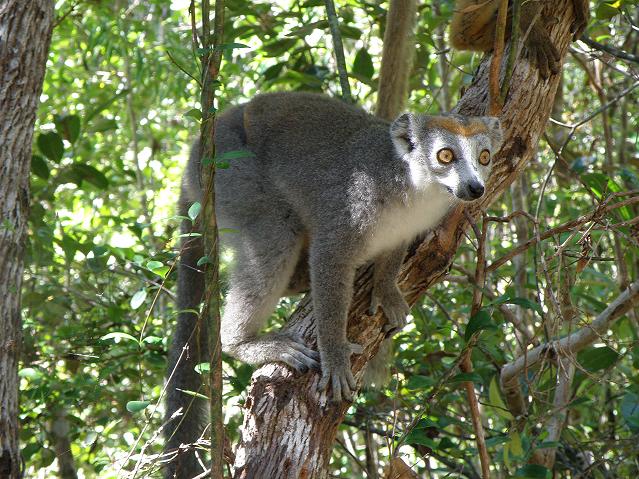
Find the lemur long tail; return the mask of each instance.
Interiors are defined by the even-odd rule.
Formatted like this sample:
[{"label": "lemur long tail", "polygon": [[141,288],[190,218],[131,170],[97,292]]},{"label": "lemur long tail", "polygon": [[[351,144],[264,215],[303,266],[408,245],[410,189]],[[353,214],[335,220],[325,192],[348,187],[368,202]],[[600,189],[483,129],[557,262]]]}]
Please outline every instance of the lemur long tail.
[{"label": "lemur long tail", "polygon": [[[206,401],[184,391],[204,393],[201,375],[194,370],[197,364],[208,361],[207,348],[207,329],[204,321],[199,321],[199,315],[192,311],[199,311],[204,288],[204,276],[197,265],[198,260],[204,255],[202,237],[183,237],[178,272],[178,318],[169,353],[168,364],[166,411],[166,451],[178,451],[180,444],[191,445],[195,443],[202,433],[206,416]],[[193,446],[187,450],[180,452],[175,459],[168,464],[165,474],[165,478],[193,478],[204,471],[195,457]],[[190,233],[193,229],[190,220],[183,220],[181,233]],[[180,215],[186,216],[190,203],[180,201]],[[182,414],[171,418],[180,409]]]}]

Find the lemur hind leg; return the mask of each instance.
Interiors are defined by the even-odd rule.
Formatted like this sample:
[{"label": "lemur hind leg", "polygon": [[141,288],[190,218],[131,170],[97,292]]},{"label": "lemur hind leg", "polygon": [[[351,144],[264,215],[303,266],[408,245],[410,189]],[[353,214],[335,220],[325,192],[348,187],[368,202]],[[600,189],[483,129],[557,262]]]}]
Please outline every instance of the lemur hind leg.
[{"label": "lemur hind leg", "polygon": [[301,337],[277,332],[258,336],[259,331],[275,308],[279,299],[286,290],[299,259],[303,243],[302,235],[293,231],[290,224],[283,219],[276,222],[273,218],[262,218],[253,222],[243,222],[246,226],[237,233],[238,237],[234,242],[235,257],[221,327],[222,350],[244,362],[255,365],[271,362],[281,361],[301,372],[305,372],[310,368],[319,369],[319,354],[306,346]]}]

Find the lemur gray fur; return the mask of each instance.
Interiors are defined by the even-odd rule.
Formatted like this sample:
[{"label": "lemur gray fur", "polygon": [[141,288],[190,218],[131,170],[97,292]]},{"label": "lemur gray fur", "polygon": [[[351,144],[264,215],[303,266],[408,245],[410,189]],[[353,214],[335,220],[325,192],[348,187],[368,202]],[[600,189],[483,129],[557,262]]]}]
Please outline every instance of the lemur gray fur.
[{"label": "lemur gray fur", "polygon": [[[318,94],[289,92],[258,95],[248,103],[228,109],[218,117],[215,132],[216,155],[235,150],[248,150],[254,155],[232,161],[229,168],[216,171],[216,209],[219,227],[235,230],[220,237],[224,245],[234,252],[221,327],[223,351],[251,365],[280,361],[302,373],[310,369],[321,369],[320,389],[331,388],[332,401],[351,400],[357,386],[351,370],[350,357],[363,351],[360,345],[350,342],[346,335],[347,315],[353,292],[356,267],[374,261],[371,311],[381,307],[387,321],[385,329],[388,333],[403,327],[409,308],[395,281],[409,243],[419,234],[436,226],[454,204],[482,197],[492,155],[497,151],[503,138],[497,117],[433,116],[405,113],[390,124],[355,106]],[[169,373],[175,366],[185,344],[189,345],[168,387],[167,418],[179,407],[188,408],[193,398],[177,390],[199,390],[200,380],[192,367],[201,361],[206,342],[205,331],[192,335],[196,320],[194,313],[180,312],[169,359]],[[307,345],[302,338],[281,332],[258,334],[282,295],[308,287],[307,270],[310,274],[318,352]],[[196,264],[203,253],[200,238],[186,238],[179,269],[178,306],[182,310],[199,308],[204,279]],[[183,215],[194,201],[201,202],[199,147],[196,143],[184,175],[179,209]],[[189,412],[178,427],[169,428],[169,448],[196,440],[201,429],[197,415]],[[182,230],[191,231],[192,225],[186,220]]]}]

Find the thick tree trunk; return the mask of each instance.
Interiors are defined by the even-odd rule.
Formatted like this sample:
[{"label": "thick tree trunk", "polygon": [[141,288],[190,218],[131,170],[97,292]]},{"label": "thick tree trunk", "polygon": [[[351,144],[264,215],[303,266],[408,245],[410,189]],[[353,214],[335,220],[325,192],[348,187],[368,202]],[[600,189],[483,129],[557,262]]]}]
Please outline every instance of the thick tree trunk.
[{"label": "thick tree trunk", "polygon": [[[332,447],[337,429],[349,405],[329,405],[325,392],[316,392],[319,376],[314,373],[299,375],[278,364],[269,364],[258,369],[254,374],[245,406],[246,411],[241,440],[236,454],[235,478],[304,478],[327,478]],[[516,179],[532,157],[549,115],[560,76],[556,74],[547,81],[542,80],[535,68],[520,59],[513,74],[510,91],[501,118],[505,134],[504,146],[496,156],[486,195],[479,201],[465,208],[471,217],[476,217]],[[409,252],[400,277],[400,285],[410,303],[414,304],[430,286],[444,277],[468,226],[461,206],[450,213],[439,228]],[[365,354],[355,357],[352,365],[357,377],[361,378],[363,367],[378,348],[384,336],[381,332],[382,318],[367,316],[369,300],[371,272],[370,268],[358,277],[349,319],[349,339],[365,346]],[[489,62],[484,61],[478,71],[474,81],[455,109],[459,113],[470,115],[483,115],[487,105]],[[552,28],[551,37],[563,57],[570,41],[570,27],[573,17],[568,0],[559,0],[548,6],[548,17],[558,19]],[[308,296],[302,302],[290,322],[290,328],[303,334],[310,342],[314,342],[312,304]]]},{"label": "thick tree trunk", "polygon": [[41,92],[54,15],[54,6],[51,0],[6,0],[0,3],[0,479],[17,479],[20,474],[20,459],[18,445],[18,360],[21,341],[20,294],[23,271],[23,254],[26,238],[29,207],[29,179],[32,137],[39,97]]}]

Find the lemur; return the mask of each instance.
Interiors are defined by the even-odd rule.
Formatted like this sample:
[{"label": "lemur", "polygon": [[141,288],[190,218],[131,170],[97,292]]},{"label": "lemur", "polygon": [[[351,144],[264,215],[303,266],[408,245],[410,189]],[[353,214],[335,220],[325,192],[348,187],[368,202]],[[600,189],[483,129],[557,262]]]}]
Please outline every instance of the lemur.
[{"label": "lemur", "polygon": [[[476,200],[483,195],[492,160],[503,139],[499,119],[492,117],[467,117],[453,114],[438,116],[404,113],[391,123],[369,114],[360,108],[323,95],[291,92],[258,95],[248,103],[228,109],[217,118],[214,141],[217,155],[240,150],[251,152],[244,158],[233,160],[228,168],[216,171],[216,210],[219,226],[233,231],[221,236],[222,244],[234,252],[221,327],[223,351],[252,365],[281,361],[302,374],[311,369],[321,369],[320,389],[330,389],[332,401],[351,400],[357,386],[351,370],[351,355],[361,353],[363,348],[347,339],[346,328],[356,268],[373,261],[374,267],[371,311],[381,307],[386,318],[385,332],[403,328],[409,308],[395,281],[409,243],[421,233],[435,227],[454,204]],[[205,331],[200,331],[200,345],[192,333],[205,281],[196,263],[203,254],[200,237],[185,238],[179,270],[178,293],[179,317],[170,352],[169,372],[181,361],[168,388],[167,417],[180,407],[187,411],[192,398],[179,390],[198,390],[201,381],[192,368],[203,359],[195,353],[206,349]],[[281,296],[306,289],[310,281],[317,344],[317,351],[298,336],[285,332],[259,333]],[[183,178],[179,210],[185,215],[192,203],[202,201],[199,144],[195,144]],[[202,430],[197,413],[189,411],[177,430],[169,428],[169,448],[193,441]],[[184,221],[183,232],[191,232],[191,221]],[[181,351],[188,344],[187,358]]]}]

